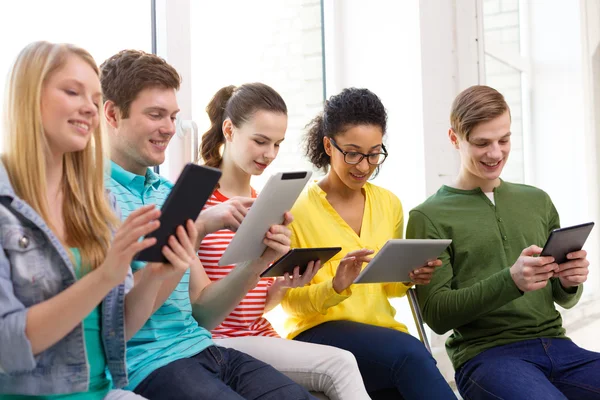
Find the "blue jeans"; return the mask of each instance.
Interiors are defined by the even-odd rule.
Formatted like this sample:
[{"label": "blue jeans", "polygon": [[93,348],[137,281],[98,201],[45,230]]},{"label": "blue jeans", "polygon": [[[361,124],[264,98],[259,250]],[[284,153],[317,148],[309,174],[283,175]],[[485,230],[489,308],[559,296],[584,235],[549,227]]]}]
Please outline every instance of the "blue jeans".
[{"label": "blue jeans", "polygon": [[420,341],[408,334],[392,329],[348,321],[331,321],[319,325],[299,334],[295,340],[334,346],[351,352],[356,359],[367,390],[372,399],[403,399],[407,400],[420,399],[457,399],[436,366],[436,362]]},{"label": "blue jeans", "polygon": [[271,400],[289,399],[296,400],[315,399],[306,390],[270,366],[244,353],[235,350],[217,346],[211,346],[193,357],[177,360],[154,371],[137,386],[134,392],[151,400],[238,400],[242,399]]},{"label": "blue jeans", "polygon": [[537,400],[572,399],[583,400],[600,399],[600,354],[583,349],[566,339],[532,339],[492,348],[477,355],[457,370],[455,378],[461,395],[467,400],[486,399],[518,399]]}]

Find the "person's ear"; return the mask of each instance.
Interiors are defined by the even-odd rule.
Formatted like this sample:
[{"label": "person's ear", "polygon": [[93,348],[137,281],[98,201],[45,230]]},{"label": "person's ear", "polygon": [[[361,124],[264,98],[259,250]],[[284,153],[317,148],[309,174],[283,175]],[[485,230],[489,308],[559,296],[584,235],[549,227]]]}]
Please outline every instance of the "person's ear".
[{"label": "person's ear", "polygon": [[107,122],[112,128],[117,129],[119,125],[120,119],[120,109],[112,101],[108,100],[104,104],[104,115]]},{"label": "person's ear", "polygon": [[225,141],[230,142],[232,141],[233,137],[233,125],[232,121],[228,118],[226,118],[223,122],[222,127],[222,131],[225,138]]},{"label": "person's ear", "polygon": [[323,136],[323,143],[326,154],[330,157],[331,157],[332,153],[332,145],[330,140],[329,137],[325,136],[324,138]]},{"label": "person's ear", "polygon": [[450,128],[448,134],[449,138],[451,143],[455,149],[459,149],[460,148],[458,135],[456,133],[452,128]]}]

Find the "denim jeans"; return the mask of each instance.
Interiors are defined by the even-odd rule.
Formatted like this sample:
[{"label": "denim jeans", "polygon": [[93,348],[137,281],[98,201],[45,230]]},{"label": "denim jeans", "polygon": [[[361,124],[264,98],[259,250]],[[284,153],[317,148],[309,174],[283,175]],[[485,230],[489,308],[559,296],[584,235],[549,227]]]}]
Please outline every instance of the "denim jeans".
[{"label": "denim jeans", "polygon": [[457,399],[436,366],[436,362],[419,340],[408,334],[392,329],[349,321],[331,321],[319,325],[297,335],[294,340],[298,340],[338,347],[353,353],[356,359],[367,390],[372,399],[434,399],[438,400]]},{"label": "denim jeans", "polygon": [[194,356],[175,361],[154,371],[137,386],[134,391],[150,400],[238,400],[242,399],[273,400],[287,399],[294,400],[315,399],[306,390],[269,365],[246,354],[238,351],[217,346],[211,346]]},{"label": "denim jeans", "polygon": [[600,354],[582,349],[567,339],[532,339],[496,347],[482,352],[463,365],[456,373],[456,381],[461,395],[465,400],[488,399],[501,399],[514,400],[518,399],[537,400],[573,399],[582,400],[600,399]]}]

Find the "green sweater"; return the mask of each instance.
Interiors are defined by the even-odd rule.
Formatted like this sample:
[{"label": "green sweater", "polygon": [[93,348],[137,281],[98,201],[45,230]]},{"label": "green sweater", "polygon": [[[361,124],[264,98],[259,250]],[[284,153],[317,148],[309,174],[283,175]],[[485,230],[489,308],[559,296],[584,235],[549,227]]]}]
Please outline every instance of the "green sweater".
[{"label": "green sweater", "polygon": [[431,284],[418,286],[417,291],[425,322],[438,334],[453,330],[445,345],[455,369],[486,349],[518,341],[536,338],[566,338],[561,316],[553,304],[568,308],[574,306],[581,296],[583,286],[568,291],[562,287],[558,279],[553,277],[545,288],[532,292],[522,293],[511,278],[509,269],[519,257],[523,249],[533,245],[543,246],[551,230],[559,228],[559,216],[549,196],[540,189],[524,185],[503,182],[494,191],[494,204],[479,188],[474,190],[461,190],[445,186],[423,203],[411,211],[406,238],[452,239],[452,243],[440,258],[444,264],[435,272]]}]

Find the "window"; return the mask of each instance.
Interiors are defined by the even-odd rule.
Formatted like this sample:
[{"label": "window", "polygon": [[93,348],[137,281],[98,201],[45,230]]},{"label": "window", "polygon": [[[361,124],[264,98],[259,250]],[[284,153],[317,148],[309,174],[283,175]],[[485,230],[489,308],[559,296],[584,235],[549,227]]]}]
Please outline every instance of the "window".
[{"label": "window", "polygon": [[[34,0],[22,0],[0,5],[0,35],[3,39],[2,50],[0,57],[0,93],[4,92],[7,77],[13,62],[22,48],[31,42],[41,40],[72,43],[88,50],[99,64],[115,53],[127,47],[151,52],[151,11],[150,2],[146,0],[130,0],[126,1],[106,0],[101,3],[93,3],[71,0],[38,1]],[[5,99],[3,95],[0,99],[0,107]]]},{"label": "window", "polygon": [[288,130],[277,157],[264,175],[253,178],[252,185],[259,191],[272,173],[289,170],[310,169],[310,164],[303,158],[300,144],[305,125],[322,109],[323,97],[323,69],[321,19],[321,2],[317,0],[263,0],[259,2],[250,2],[243,0],[229,0],[217,2],[191,2],[192,119],[198,123],[199,136],[208,129],[210,123],[204,109],[216,91],[227,85],[238,85],[249,82],[262,82],[271,86],[282,95],[288,107]]},{"label": "window", "polygon": [[487,85],[493,87],[503,94],[511,110],[512,125],[511,150],[510,161],[506,165],[502,175],[503,179],[513,182],[524,183],[526,179],[526,154],[524,146],[527,130],[523,120],[523,114],[527,107],[527,70],[528,61],[522,33],[525,31],[522,21],[524,10],[521,6],[519,0],[482,0],[483,12],[484,60],[485,72],[483,82]]}]

